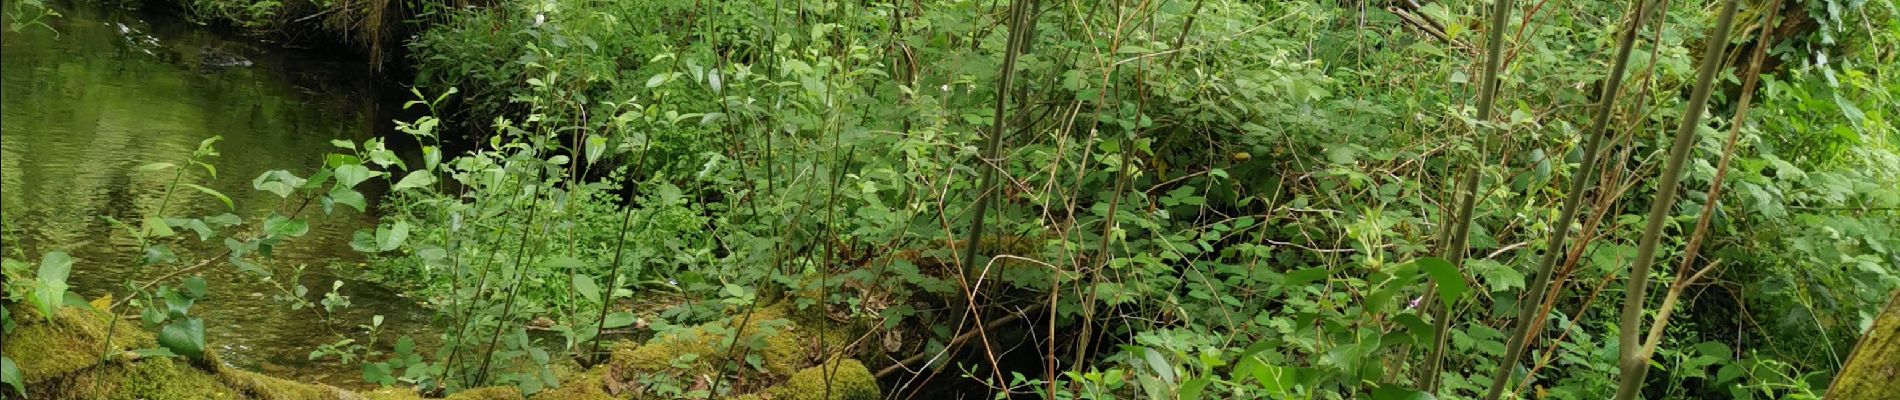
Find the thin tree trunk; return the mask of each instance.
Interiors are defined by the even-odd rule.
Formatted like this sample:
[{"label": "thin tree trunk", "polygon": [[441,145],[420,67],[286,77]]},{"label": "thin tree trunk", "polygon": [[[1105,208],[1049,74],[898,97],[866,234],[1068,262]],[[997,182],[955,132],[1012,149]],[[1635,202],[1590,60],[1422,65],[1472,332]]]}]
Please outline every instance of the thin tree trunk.
[{"label": "thin tree trunk", "polygon": [[1619,323],[1620,365],[1622,371],[1616,400],[1627,400],[1635,398],[1649,369],[1648,362],[1642,351],[1642,324],[1649,270],[1654,262],[1656,251],[1666,220],[1670,218],[1675,202],[1675,196],[1688,155],[1694,146],[1695,133],[1701,125],[1701,120],[1715,77],[1722,66],[1730,29],[1740,1],[1726,0],[1713,31],[1705,42],[1706,49],[1696,82],[1677,129],[1664,170],[1648,214],[1644,232],[1638,244],[1637,253],[1625,286],[1625,296]]},{"label": "thin tree trunk", "polygon": [[1606,79],[1598,108],[1590,126],[1583,133],[1584,148],[1577,171],[1570,184],[1558,218],[1553,225],[1544,254],[1540,261],[1537,274],[1520,303],[1518,317],[1505,354],[1493,376],[1492,386],[1486,399],[1496,400],[1509,385],[1509,380],[1531,334],[1529,329],[1544,297],[1558,256],[1565,253],[1563,245],[1577,216],[1587,184],[1592,180],[1604,130],[1613,112],[1636,38],[1649,11],[1650,1],[1636,0],[1632,8],[1629,25],[1621,35],[1611,71]]},{"label": "thin tree trunk", "polygon": [[[1441,240],[1448,239],[1450,243],[1443,248],[1442,255],[1455,266],[1461,266],[1467,243],[1469,229],[1475,203],[1479,195],[1478,191],[1485,151],[1491,146],[1493,134],[1489,136],[1481,124],[1478,135],[1483,138],[1477,159],[1467,171],[1461,189],[1462,197],[1446,227],[1449,231],[1441,233]],[[1476,121],[1490,122],[1497,92],[1500,84],[1498,75],[1503,63],[1503,36],[1511,9],[1513,0],[1494,0],[1487,25],[1487,46],[1475,114]],[[1437,391],[1450,318],[1455,311],[1447,305],[1439,313],[1434,322],[1434,342],[1429,354],[1423,376],[1425,391],[1433,393]],[[1436,295],[1435,284],[1427,289],[1426,302]]]}]

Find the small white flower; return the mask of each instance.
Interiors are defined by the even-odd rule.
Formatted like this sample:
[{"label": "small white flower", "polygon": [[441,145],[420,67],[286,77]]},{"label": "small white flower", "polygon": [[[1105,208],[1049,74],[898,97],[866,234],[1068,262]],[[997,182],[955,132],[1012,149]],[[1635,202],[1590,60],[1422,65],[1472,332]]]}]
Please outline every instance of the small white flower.
[{"label": "small white flower", "polygon": [[545,14],[539,13],[535,14],[534,26],[538,27],[544,24],[545,20]]}]

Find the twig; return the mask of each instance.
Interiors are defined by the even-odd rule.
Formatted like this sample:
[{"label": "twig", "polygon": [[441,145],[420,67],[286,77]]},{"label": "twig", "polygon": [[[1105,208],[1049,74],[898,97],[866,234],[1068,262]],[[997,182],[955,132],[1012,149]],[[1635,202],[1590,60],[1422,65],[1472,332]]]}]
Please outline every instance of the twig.
[{"label": "twig", "polygon": [[1659,312],[1649,330],[1641,352],[1641,357],[1646,360],[1652,356],[1662,337],[1663,332],[1681,294],[1687,287],[1692,285],[1706,274],[1719,267],[1719,260],[1701,269],[1692,275],[1677,280],[1676,284],[1672,284],[1670,289],[1661,305]]},{"label": "twig", "polygon": [[[974,338],[980,333],[976,330],[971,330],[952,338],[941,350],[935,353],[918,353],[906,358],[878,371],[875,376],[881,379],[904,369],[908,365],[915,364],[928,358],[933,360]],[[1023,318],[1026,314],[1040,310],[1046,304],[1036,303],[1022,309],[1017,312],[993,319],[983,325],[992,327],[1011,323]]]}]

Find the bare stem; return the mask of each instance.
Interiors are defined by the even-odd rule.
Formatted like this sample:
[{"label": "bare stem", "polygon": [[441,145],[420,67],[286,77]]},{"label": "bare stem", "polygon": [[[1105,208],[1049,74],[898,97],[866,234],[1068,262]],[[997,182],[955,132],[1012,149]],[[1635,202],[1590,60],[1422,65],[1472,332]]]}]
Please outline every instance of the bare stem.
[{"label": "bare stem", "polygon": [[[1476,120],[1482,123],[1490,120],[1499,84],[1498,75],[1503,62],[1503,36],[1513,0],[1494,0],[1487,28],[1487,44],[1484,67],[1476,108]],[[1479,163],[1475,163],[1467,173],[1461,189],[1462,197],[1447,227],[1452,230],[1442,236],[1450,240],[1450,244],[1443,248],[1443,254],[1455,267],[1461,264],[1465,250],[1474,204],[1478,196],[1479,170],[1483,160],[1482,152],[1490,147],[1492,135],[1482,135],[1484,144],[1480,148]],[[1424,377],[1426,392],[1436,392],[1450,318],[1453,310],[1446,306],[1436,318],[1434,329],[1434,344],[1427,361]],[[1436,293],[1434,285],[1426,291]]]},{"label": "bare stem", "polygon": [[1594,179],[1595,165],[1600,152],[1603,132],[1614,109],[1636,38],[1648,13],[1649,1],[1635,0],[1628,25],[1621,35],[1612,67],[1603,87],[1600,102],[1589,127],[1583,132],[1584,148],[1576,173],[1569,185],[1559,216],[1552,226],[1544,253],[1540,260],[1537,274],[1520,303],[1515,326],[1504,356],[1499,361],[1487,399],[1497,400],[1509,385],[1509,379],[1530,335],[1529,327],[1538,309],[1548,287],[1557,259],[1565,253],[1563,245],[1577,216],[1587,184]]},{"label": "bare stem", "polygon": [[1625,286],[1625,297],[1619,324],[1619,339],[1622,373],[1616,400],[1632,400],[1640,390],[1648,368],[1648,358],[1641,354],[1639,343],[1649,270],[1654,262],[1657,245],[1674,204],[1684,165],[1694,144],[1695,133],[1698,128],[1717,73],[1721,68],[1729,34],[1739,2],[1735,0],[1727,0],[1717,20],[1714,30],[1705,42],[1706,49],[1696,82],[1677,129],[1655,198],[1651,205],[1644,232],[1639,242],[1636,257]]}]

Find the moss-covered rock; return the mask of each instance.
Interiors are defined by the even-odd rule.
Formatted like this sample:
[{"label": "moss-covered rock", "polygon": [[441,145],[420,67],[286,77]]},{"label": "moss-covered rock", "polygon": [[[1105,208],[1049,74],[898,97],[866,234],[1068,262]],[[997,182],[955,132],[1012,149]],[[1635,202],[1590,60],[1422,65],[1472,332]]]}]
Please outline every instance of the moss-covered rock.
[{"label": "moss-covered rock", "polygon": [[17,313],[19,325],[0,342],[0,349],[18,364],[26,380],[29,397],[39,399],[197,399],[350,400],[363,398],[353,393],[325,385],[301,383],[223,367],[212,352],[207,352],[205,360],[194,362],[183,358],[139,357],[132,350],[158,347],[151,334],[123,319],[115,321],[109,313],[99,311],[110,306],[110,297],[91,302],[91,307],[62,307],[50,320],[28,310]]},{"label": "moss-covered rock", "polygon": [[563,375],[560,387],[537,393],[533,396],[534,399],[563,400],[571,399],[576,400],[606,400],[617,398],[609,393],[606,388],[607,367],[598,367],[578,374]]},{"label": "moss-covered rock", "polygon": [[[17,363],[28,385],[33,385],[55,378],[65,376],[98,365],[102,355],[116,355],[131,349],[156,347],[152,335],[123,320],[118,321],[117,328],[108,333],[106,326],[111,317],[102,312],[82,307],[63,307],[49,320],[27,307],[12,308],[18,326],[0,345],[0,350]],[[109,335],[112,346],[104,346]],[[103,308],[106,304],[97,304],[93,308]],[[96,303],[110,303],[108,299]]]},{"label": "moss-covered rock", "polygon": [[[743,332],[731,332],[732,320],[717,321],[689,328],[683,331],[658,337],[638,346],[622,346],[614,350],[612,364],[620,370],[634,374],[671,373],[680,376],[695,376],[709,373],[726,354],[726,341],[735,333],[746,339],[737,343],[763,342],[763,346],[752,353],[759,355],[764,372],[775,378],[788,376],[809,358],[802,349],[803,345],[795,333],[798,325],[787,322],[783,305],[759,308],[745,323]],[[673,362],[687,359],[693,359],[679,366]],[[739,315],[731,319],[743,319]]]},{"label": "moss-covered rock", "polygon": [[773,400],[876,400],[881,398],[881,392],[875,377],[861,362],[853,359],[844,359],[819,366],[812,367],[801,370],[782,383],[767,390],[761,398]]},{"label": "moss-covered rock", "polygon": [[315,400],[364,399],[360,395],[330,386],[295,382],[248,371],[225,369],[220,375],[225,384],[246,394],[253,398],[261,400]]},{"label": "moss-covered rock", "polygon": [[510,386],[501,386],[499,387],[490,387],[474,389],[462,391],[446,397],[445,400],[523,400],[520,389]]},{"label": "moss-covered rock", "polygon": [[[136,356],[130,350],[158,347],[151,334],[126,321],[113,322],[110,314],[101,311],[111,300],[101,298],[92,309],[66,306],[48,320],[28,310],[10,309],[21,323],[4,341],[4,352],[18,363],[27,379],[30,399],[131,399],[152,400],[189,399],[340,400],[424,400],[418,393],[397,387],[360,394],[325,385],[302,383],[223,366],[212,351],[202,360]],[[758,400],[855,400],[880,398],[876,380],[859,361],[846,359],[815,368],[817,347],[837,347],[852,334],[846,329],[804,331],[799,324],[825,323],[790,313],[787,305],[760,308],[744,323],[741,343],[760,343],[750,354],[758,356],[760,369],[741,372],[742,381],[727,386],[742,398]],[[662,373],[686,382],[711,375],[719,360],[725,360],[734,322],[743,318],[737,316],[665,334],[638,345],[619,343],[610,362],[582,372],[565,374],[563,385],[533,395],[533,399],[592,399],[640,398],[639,378]],[[511,385],[466,390],[447,396],[445,400],[522,400],[521,392]],[[116,323],[109,334],[106,326]]]},{"label": "moss-covered rock", "polygon": [[72,374],[53,377],[29,387],[29,398],[41,399],[162,400],[212,399],[234,399],[247,398],[240,391],[224,385],[217,376],[192,366],[186,362],[169,358],[147,358],[129,362],[113,362]]}]

